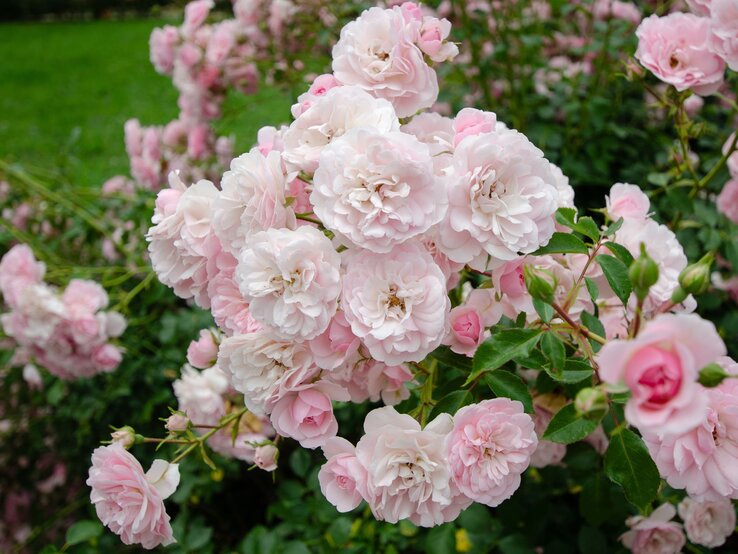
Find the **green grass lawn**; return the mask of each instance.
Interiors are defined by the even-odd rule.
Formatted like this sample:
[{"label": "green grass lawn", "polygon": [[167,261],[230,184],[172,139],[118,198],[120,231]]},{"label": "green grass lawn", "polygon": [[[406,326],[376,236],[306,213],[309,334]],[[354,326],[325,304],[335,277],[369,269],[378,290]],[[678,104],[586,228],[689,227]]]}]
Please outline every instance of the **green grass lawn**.
[{"label": "green grass lawn", "polygon": [[[152,20],[114,22],[10,24],[0,26],[0,157],[24,164],[58,172],[76,184],[96,186],[112,175],[129,173],[123,141],[123,123],[135,116],[144,125],[166,123],[177,116],[176,91],[168,78],[157,74],[148,60],[148,40],[151,30],[163,22]],[[228,99],[228,113],[236,113],[224,123],[221,129],[236,136],[238,152],[247,150],[255,140],[255,132],[260,126],[288,121],[290,98],[276,89],[263,88],[256,96]]]}]

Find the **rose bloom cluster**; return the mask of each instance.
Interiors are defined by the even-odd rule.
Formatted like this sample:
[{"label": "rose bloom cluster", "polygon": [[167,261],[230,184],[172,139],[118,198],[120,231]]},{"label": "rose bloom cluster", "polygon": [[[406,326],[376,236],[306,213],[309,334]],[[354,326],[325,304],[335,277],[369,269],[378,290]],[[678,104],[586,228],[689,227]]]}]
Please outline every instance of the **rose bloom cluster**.
[{"label": "rose bloom cluster", "polygon": [[62,292],[44,283],[45,265],[36,260],[29,246],[20,244],[11,248],[0,261],[0,292],[9,311],[0,316],[0,322],[6,335],[12,338],[17,345],[14,362],[21,365],[34,361],[46,368],[54,375],[63,379],[73,379],[113,371],[122,360],[122,349],[111,342],[125,331],[126,323],[122,315],[114,311],[104,311],[108,304],[108,296],[104,289],[93,281],[73,279]]},{"label": "rose bloom cluster", "polygon": [[[443,343],[471,357],[489,327],[503,316],[503,307],[491,289],[469,291],[462,305],[452,310],[447,290],[456,286],[464,265],[481,272],[501,270],[547,242],[555,231],[555,210],[572,203],[573,193],[565,177],[525,136],[497,121],[495,114],[465,108],[453,120],[427,111],[437,100],[438,84],[434,64],[452,59],[459,50],[448,40],[449,22],[424,13],[416,4],[407,3],[389,9],[371,8],[345,27],[333,51],[333,73],[319,76],[292,108],[294,120],[288,127],[261,129],[257,146],[234,160],[218,186],[203,179],[187,188],[176,174],[170,175],[170,188],[160,191],[148,238],[152,264],[160,279],[179,295],[211,310],[222,334],[215,361],[210,350],[192,365],[211,366],[196,377],[189,368],[175,387],[182,390],[188,379],[227,376],[226,384],[242,395],[245,406],[256,417],[268,417],[276,434],[297,440],[305,448],[323,448],[329,460],[321,478],[327,498],[344,510],[365,499],[378,518],[394,522],[404,518],[429,527],[454,518],[474,500],[496,506],[515,492],[538,442],[533,420],[518,403],[502,398],[472,406],[452,417],[445,413],[423,429],[415,420],[388,407],[372,411],[365,423],[366,435],[355,447],[338,438],[333,401],[382,401],[390,406],[407,397],[412,374],[407,364],[420,361]],[[179,392],[180,410],[187,403]]]},{"label": "rose bloom cluster", "polygon": [[[211,428],[218,425],[221,419],[243,404],[237,392],[231,387],[227,376],[216,364],[218,349],[219,335],[216,330],[201,330],[199,339],[191,343],[187,353],[188,364],[182,368],[181,376],[173,385],[175,395],[178,401],[178,410],[181,414],[174,413],[167,422],[167,429],[174,433],[184,430],[189,426],[198,432],[206,431]],[[234,430],[232,425],[224,427],[208,438],[207,443],[215,451],[223,455],[259,465],[264,469],[275,469],[263,467],[265,447],[269,445],[275,433],[267,419],[247,413],[238,420],[238,429]]]}]

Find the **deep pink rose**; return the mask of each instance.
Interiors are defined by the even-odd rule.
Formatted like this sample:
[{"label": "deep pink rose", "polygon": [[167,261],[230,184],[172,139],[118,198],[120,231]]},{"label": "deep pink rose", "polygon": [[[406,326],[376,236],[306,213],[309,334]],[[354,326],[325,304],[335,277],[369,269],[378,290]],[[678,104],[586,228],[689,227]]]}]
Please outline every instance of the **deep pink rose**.
[{"label": "deep pink rose", "polygon": [[705,416],[707,405],[706,391],[697,383],[699,371],[705,366],[725,354],[726,349],[713,324],[694,314],[662,314],[647,323],[636,338],[629,340],[612,340],[598,352],[597,361],[600,367],[599,375],[603,381],[613,384],[620,383],[627,385],[632,394],[626,405],[625,411],[626,419],[641,430],[658,433],[683,433],[697,426]]}]

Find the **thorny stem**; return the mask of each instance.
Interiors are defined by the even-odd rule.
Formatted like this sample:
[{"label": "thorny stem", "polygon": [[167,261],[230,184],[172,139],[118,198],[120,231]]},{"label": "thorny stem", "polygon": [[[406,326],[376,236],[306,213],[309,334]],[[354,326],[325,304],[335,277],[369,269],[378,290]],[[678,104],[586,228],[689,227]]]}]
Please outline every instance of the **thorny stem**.
[{"label": "thorny stem", "polygon": [[577,280],[565,299],[563,310],[568,311],[574,299],[577,295],[580,287],[589,267],[593,261],[598,251],[602,247],[602,243],[600,239],[591,252]]},{"label": "thorny stem", "polygon": [[241,418],[248,410],[244,407],[238,411],[228,415],[220,421],[218,425],[213,427],[211,430],[191,441],[189,446],[172,460],[171,463],[175,464],[179,462],[183,459],[202,443],[206,441],[218,431],[224,428],[234,421]]},{"label": "thorny stem", "polygon": [[317,219],[313,217],[310,217],[315,214],[309,213],[296,213],[295,215],[297,219],[298,219],[312,223],[316,224],[322,227],[322,222]]},{"label": "thorny stem", "polygon": [[594,340],[594,341],[604,345],[607,341],[602,337],[594,333],[588,329],[577,323],[568,315],[568,313],[557,304],[553,302],[552,306],[554,310],[572,329],[581,334],[586,338]]}]

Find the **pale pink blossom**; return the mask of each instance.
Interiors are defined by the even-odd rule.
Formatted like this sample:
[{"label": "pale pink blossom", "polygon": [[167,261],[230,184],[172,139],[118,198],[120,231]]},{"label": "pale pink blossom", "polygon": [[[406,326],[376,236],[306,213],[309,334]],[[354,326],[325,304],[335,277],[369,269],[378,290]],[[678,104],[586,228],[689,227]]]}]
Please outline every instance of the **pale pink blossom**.
[{"label": "pale pink blossom", "polygon": [[714,500],[701,502],[686,496],[678,506],[679,515],[683,521],[687,536],[692,543],[711,548],[715,548],[723,545],[728,537],[733,534],[736,526],[736,512],[732,502],[726,498],[721,498]]},{"label": "pale pink blossom", "polygon": [[630,517],[626,522],[631,529],[620,537],[622,544],[634,554],[677,554],[681,552],[686,542],[681,525],[672,520],[676,514],[676,509],[670,504],[663,504],[647,517],[639,516]]},{"label": "pale pink blossom", "polygon": [[293,117],[297,119],[303,113],[319,98],[326,95],[328,91],[336,87],[340,87],[341,85],[332,74],[321,74],[316,77],[307,92],[300,95],[297,100],[297,103],[292,106],[291,111]]},{"label": "pale pink blossom", "polygon": [[357,360],[349,360],[339,367],[330,372],[327,376],[329,380],[342,386],[348,391],[351,401],[357,403],[382,401],[387,405],[394,405],[409,397],[409,391],[406,385],[413,380],[413,375],[406,365],[401,364],[392,366],[363,356]]},{"label": "pale pink blossom", "polygon": [[41,283],[45,273],[45,264],[36,260],[31,249],[26,244],[18,244],[9,249],[0,260],[0,291],[6,304],[12,308],[18,306],[22,292],[27,286]]},{"label": "pale pink blossom", "polygon": [[710,20],[686,13],[675,12],[662,17],[652,15],[642,21],[636,32],[639,41],[636,56],[640,63],[660,79],[681,91],[689,89],[703,96],[716,92],[722,83],[725,64],[723,60],[709,49],[710,33]]},{"label": "pale pink blossom", "polygon": [[427,145],[432,158],[436,174],[440,176],[444,175],[444,171],[452,162],[453,145],[455,133],[453,126],[454,120],[434,112],[423,112],[412,118],[410,122],[402,125],[401,130],[416,137],[419,141]]},{"label": "pale pink blossom", "polygon": [[194,298],[200,307],[209,308],[210,300],[207,292],[208,282],[208,259],[216,256],[220,249],[220,244],[212,229],[213,205],[218,197],[218,191],[210,181],[202,180],[186,188],[177,175],[173,172],[170,176],[170,189],[163,190],[158,196],[151,227],[148,232],[149,252],[153,268],[162,283],[171,287],[177,295],[183,298]]},{"label": "pale pink blossom", "polygon": [[686,0],[687,5],[692,12],[698,15],[703,16],[710,16],[711,7],[713,0]]},{"label": "pale pink blossom", "polygon": [[543,157],[543,153],[518,131],[500,128],[493,132],[467,138],[459,144],[454,154],[454,171],[448,182],[449,209],[439,232],[439,248],[453,261],[470,264],[474,269],[485,270],[488,265],[494,268],[518,257],[519,253],[530,253],[547,243],[554,231],[554,214],[558,206],[559,197],[550,163]]},{"label": "pale pink blossom", "polygon": [[453,142],[455,148],[465,137],[478,135],[495,131],[497,119],[495,113],[479,110],[472,108],[464,108],[458,113],[453,121],[453,129],[454,133]]},{"label": "pale pink blossom", "polygon": [[271,472],[277,469],[277,462],[279,451],[272,443],[256,447],[254,457],[254,463],[261,469],[268,472]]},{"label": "pale pink blossom", "polygon": [[374,410],[367,415],[364,424],[365,433],[356,446],[356,457],[367,472],[366,491],[363,495],[376,519],[393,523],[407,519],[419,526],[428,527],[454,520],[463,509],[469,506],[471,501],[460,492],[453,480],[445,449],[445,439],[453,427],[452,417],[442,413],[422,430],[419,423],[410,416],[398,413],[394,408],[385,407]]},{"label": "pale pink blossom", "polygon": [[647,217],[650,209],[650,201],[643,191],[636,185],[617,183],[611,187],[609,194],[606,198],[607,214],[613,220],[617,220],[621,218],[642,220]]},{"label": "pale pink blossom", "polygon": [[211,266],[209,274],[213,275],[208,283],[208,294],[211,300],[211,312],[218,326],[228,335],[249,333],[260,328],[260,324],[254,319],[249,310],[248,302],[244,299],[236,281],[235,276],[237,261],[235,257],[226,251],[222,251],[215,257],[207,261]]},{"label": "pale pink blossom", "polygon": [[221,242],[223,249],[236,256],[243,247],[248,236],[269,228],[294,228],[296,221],[293,210],[287,204],[285,192],[287,180],[282,170],[282,164],[279,152],[273,151],[264,156],[257,148],[232,160],[230,170],[223,175],[221,191],[213,205],[213,227]]},{"label": "pale pink blossom", "polygon": [[427,55],[431,60],[437,63],[453,60],[458,55],[459,51],[458,46],[448,40],[451,29],[451,23],[445,19],[440,19],[430,16],[423,17],[417,41],[417,45],[423,53]]},{"label": "pale pink blossom", "polygon": [[177,464],[170,464],[162,460],[155,460],[148,472],[144,472],[139,462],[117,442],[110,445],[97,448],[92,455],[92,464],[86,484],[92,488],[90,498],[101,521],[120,537],[123,543],[128,545],[139,544],[146,549],[152,549],[161,545],[165,546],[175,542],[163,501],[175,491],[179,481],[179,470]]},{"label": "pale pink blossom", "polygon": [[600,378],[609,384],[625,384],[632,392],[625,408],[625,416],[629,422],[645,432],[665,434],[684,433],[696,427],[704,419],[707,408],[707,393],[697,382],[699,371],[708,364],[725,355],[726,347],[712,323],[692,314],[660,314],[646,324],[636,338],[629,340],[614,340],[607,343],[597,354]]},{"label": "pale pink blossom", "polygon": [[738,178],[734,178],[726,182],[716,200],[716,209],[734,223],[738,223]]},{"label": "pale pink blossom", "polygon": [[357,356],[361,342],[353,333],[344,313],[339,309],[324,332],[309,342],[309,347],[316,364],[323,369],[332,370],[348,361],[352,361]]},{"label": "pale pink blossom", "polygon": [[738,4],[733,0],[712,0],[710,4],[710,33],[709,46],[712,51],[723,59],[730,69],[734,71],[738,71]]},{"label": "pale pink blossom", "polygon": [[411,135],[397,131],[383,132],[370,128],[356,128],[324,147],[320,157],[320,164],[315,174],[310,200],[313,204],[315,213],[327,227],[352,243],[375,252],[389,252],[393,246],[423,233],[443,218],[446,206],[442,181],[435,176],[428,147]]},{"label": "pale pink blossom", "polygon": [[684,108],[688,115],[688,116],[693,118],[697,116],[701,110],[704,105],[704,100],[700,95],[694,94],[687,98],[684,102]]},{"label": "pale pink blossom", "polygon": [[239,263],[236,270],[236,280],[254,318],[272,329],[279,338],[287,339],[308,340],[315,338],[326,330],[336,310],[341,287],[340,271],[341,259],[328,238],[321,232],[311,226],[300,226],[296,230],[282,229],[271,229],[257,233],[248,238],[244,248],[239,256]]},{"label": "pale pink blossom", "polygon": [[[708,406],[699,425],[683,433],[667,435],[660,437],[654,433],[644,433],[644,440],[662,476],[673,488],[686,490],[690,496],[699,501],[725,498],[738,499],[738,477],[735,460],[738,455],[738,381],[731,377],[717,387],[707,390]],[[731,359],[723,358],[717,361],[724,367],[728,366],[725,360],[734,364]]]},{"label": "pale pink blossom", "polygon": [[285,394],[315,377],[320,370],[312,362],[312,358],[306,346],[299,343],[277,340],[268,332],[261,330],[247,334],[225,338],[221,343],[218,355],[218,365],[227,375],[233,387],[244,395],[244,403],[249,410],[259,416],[269,413],[277,400]]},{"label": "pale pink blossom", "polygon": [[370,127],[380,133],[399,130],[399,121],[391,104],[383,99],[375,98],[359,87],[352,86],[330,88],[324,95],[317,97],[310,107],[302,112],[284,133],[284,147],[283,158],[291,170],[301,171],[311,174],[317,169],[320,155],[326,146],[352,129],[359,127]]},{"label": "pale pink blossom", "polygon": [[347,320],[351,326],[353,333],[361,339],[375,359],[392,365],[410,361],[420,361],[440,344],[446,332],[450,304],[446,291],[445,277],[427,252],[412,243],[397,247],[388,254],[378,254],[361,251],[354,252],[346,261],[346,269],[341,303]]},{"label": "pale pink blossom", "polygon": [[338,428],[338,424],[333,412],[332,400],[349,400],[349,395],[345,390],[333,383],[322,381],[315,383],[305,384],[285,394],[275,403],[270,416],[272,424],[278,434],[295,439],[305,448],[315,448],[320,446],[328,439],[336,435]]},{"label": "pale pink blossom", "polygon": [[216,425],[220,419],[226,412],[226,407],[223,395],[228,391],[229,383],[227,375],[216,366],[207,369],[199,372],[189,365],[183,365],[180,378],[174,381],[173,386],[174,392],[177,399],[180,411],[185,413],[188,419],[200,425]]},{"label": "pale pink blossom", "polygon": [[399,117],[408,117],[420,110],[432,106],[438,95],[438,85],[436,73],[424,60],[422,51],[414,43],[415,37],[411,26],[406,26],[402,11],[399,7],[387,10],[376,7],[363,12],[359,18],[347,24],[341,31],[340,39],[333,48],[332,54],[333,58],[332,67],[335,78],[344,85],[358,85],[377,97],[389,100],[393,105]]},{"label": "pale pink blossom", "polygon": [[318,475],[321,491],[327,500],[340,512],[348,512],[356,508],[361,502],[366,492],[367,471],[361,464],[357,458],[354,446],[346,440],[339,437],[329,438],[321,447],[327,460],[321,468]]},{"label": "pale pink blossom", "polygon": [[186,33],[194,33],[205,21],[210,11],[214,6],[214,2],[211,0],[195,0],[186,5],[185,10],[185,19],[183,27],[183,31]]},{"label": "pale pink blossom", "polygon": [[496,398],[461,408],[454,417],[454,426],[446,441],[446,451],[454,480],[463,494],[475,501],[494,507],[510,497],[520,487],[521,475],[528,467],[531,456],[536,449],[538,441],[534,428],[533,418],[525,414],[522,403],[505,398]]},{"label": "pale pink blossom", "polygon": [[[688,261],[683,249],[676,236],[666,225],[662,225],[651,219],[626,219],[614,237],[616,242],[626,247],[634,257],[638,257],[640,253],[640,247],[643,243],[648,254],[657,264],[659,268],[659,276],[657,282],[649,289],[649,293],[645,303],[645,311],[651,313],[669,301],[672,294],[678,285],[678,277],[680,273],[687,265]],[[603,297],[609,296],[609,286],[604,281],[598,280]]]},{"label": "pale pink blossom", "polygon": [[193,366],[200,369],[204,369],[213,366],[217,360],[218,346],[213,332],[207,329],[200,330],[199,339],[191,341],[187,351],[187,361]]},{"label": "pale pink blossom", "polygon": [[444,340],[444,344],[448,345],[452,351],[461,354],[472,357],[477,348],[485,338],[485,329],[480,315],[475,308],[468,306],[457,306],[451,310],[449,315],[450,331]]},{"label": "pale pink blossom", "polygon": [[170,74],[174,68],[175,50],[180,38],[177,28],[170,25],[165,25],[164,27],[154,29],[151,34],[149,43],[150,47],[150,59],[155,68],[159,73],[166,74]]}]

